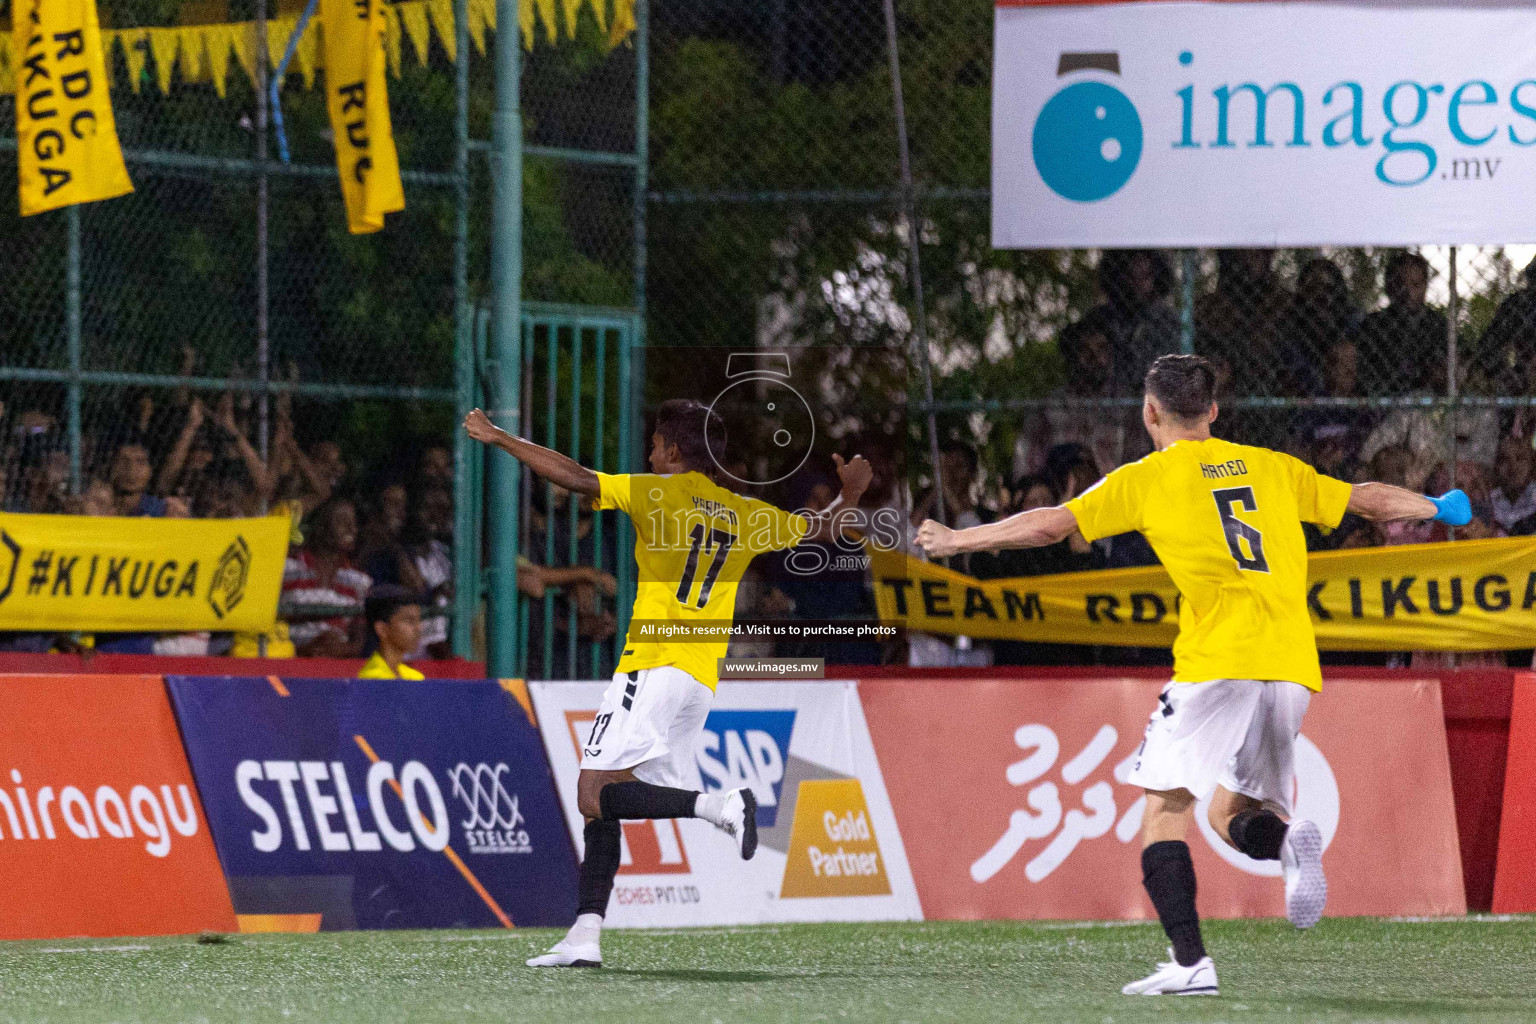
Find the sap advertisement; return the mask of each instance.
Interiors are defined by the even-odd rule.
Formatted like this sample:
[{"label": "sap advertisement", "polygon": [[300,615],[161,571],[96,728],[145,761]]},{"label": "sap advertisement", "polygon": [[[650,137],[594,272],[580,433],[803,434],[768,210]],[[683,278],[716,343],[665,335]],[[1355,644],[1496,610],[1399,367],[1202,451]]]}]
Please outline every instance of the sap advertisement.
[{"label": "sap advertisement", "polygon": [[575,861],[537,729],[513,695],[494,681],[305,680],[298,679],[167,677],[167,682],[242,930],[542,926],[566,925],[575,917]]},{"label": "sap advertisement", "polygon": [[[632,927],[740,924],[786,921],[904,920],[921,918],[917,893],[854,682],[770,683],[721,683],[695,753],[696,776],[685,785],[710,792],[746,786],[757,796],[760,846],[752,862],[741,862],[731,839],[699,819],[624,822],[620,869],[605,919],[609,926]],[[579,856],[582,839],[576,792],[581,742],[590,734],[606,683],[531,683],[530,688]]]},{"label": "sap advertisement", "polygon": [[993,244],[1000,248],[1135,246],[1496,244],[1536,242],[1536,205],[1528,200],[1536,158],[1536,20],[1527,4],[1201,3],[1129,2],[1084,5],[1002,0],[996,10],[993,88]]}]

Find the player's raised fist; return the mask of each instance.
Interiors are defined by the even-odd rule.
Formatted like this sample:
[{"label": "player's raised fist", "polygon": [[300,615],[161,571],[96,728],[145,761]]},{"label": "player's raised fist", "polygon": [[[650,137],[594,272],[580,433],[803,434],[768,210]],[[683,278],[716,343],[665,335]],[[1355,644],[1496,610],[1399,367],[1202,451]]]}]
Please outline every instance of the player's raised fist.
[{"label": "player's raised fist", "polygon": [[930,557],[945,557],[955,554],[958,549],[954,537],[955,531],[929,518],[922,523],[917,533],[916,542]]},{"label": "player's raised fist", "polygon": [[496,427],[482,410],[475,408],[465,417],[464,426],[467,433],[472,439],[484,443],[493,443],[495,439],[501,432],[500,428]]},{"label": "player's raised fist", "polygon": [[872,465],[862,455],[856,455],[846,463],[840,455],[834,453],[833,457],[839,479],[845,490],[856,492],[860,495],[868,488],[873,476]]}]

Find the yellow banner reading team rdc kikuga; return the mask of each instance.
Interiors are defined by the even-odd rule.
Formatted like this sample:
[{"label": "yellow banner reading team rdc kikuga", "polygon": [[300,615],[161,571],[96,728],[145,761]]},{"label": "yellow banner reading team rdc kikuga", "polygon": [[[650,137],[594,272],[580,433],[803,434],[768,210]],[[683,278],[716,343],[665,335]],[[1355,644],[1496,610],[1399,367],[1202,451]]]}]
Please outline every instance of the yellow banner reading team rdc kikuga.
[{"label": "yellow banner reading team rdc kikuga", "polygon": [[[1320,648],[1334,650],[1421,650],[1466,651],[1526,648],[1536,642],[1536,538],[1512,538],[1315,553],[1309,557],[1308,601]],[[982,581],[898,552],[870,550],[879,618],[925,632],[1022,641],[1139,646],[1170,646],[1178,632],[1178,594],[1161,566]]]},{"label": "yellow banner reading team rdc kikuga", "polygon": [[94,0],[13,0],[12,11],[16,85],[15,98],[21,214],[26,216],[75,204],[116,197],[133,191],[118,141],[109,93],[101,36]]},{"label": "yellow banner reading team rdc kikuga", "polygon": [[287,514],[236,520],[145,519],[13,514],[0,514],[0,631],[267,631],[274,625],[290,531]]}]

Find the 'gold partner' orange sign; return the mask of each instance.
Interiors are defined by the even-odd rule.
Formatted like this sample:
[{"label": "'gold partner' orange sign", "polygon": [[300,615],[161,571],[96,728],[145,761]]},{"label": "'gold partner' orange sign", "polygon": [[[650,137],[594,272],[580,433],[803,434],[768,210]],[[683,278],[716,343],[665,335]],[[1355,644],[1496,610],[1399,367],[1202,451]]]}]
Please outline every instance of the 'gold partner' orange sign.
[{"label": "'gold partner' orange sign", "polygon": [[803,781],[799,784],[781,898],[889,895],[892,891],[859,779]]}]

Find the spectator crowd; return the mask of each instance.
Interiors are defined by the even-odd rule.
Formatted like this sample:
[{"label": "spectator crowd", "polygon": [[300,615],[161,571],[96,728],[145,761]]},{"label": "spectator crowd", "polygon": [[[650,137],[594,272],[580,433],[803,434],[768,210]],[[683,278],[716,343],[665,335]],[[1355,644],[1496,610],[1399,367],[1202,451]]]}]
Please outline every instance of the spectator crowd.
[{"label": "spectator crowd", "polygon": [[[266,459],[255,441],[256,404],[250,392],[145,391],[127,394],[115,416],[81,436],[81,487],[73,494],[60,412],[34,403],[0,403],[0,504],[6,511],[161,517],[242,517],[287,504],[297,523],[283,581],[280,630],[265,638],[201,634],[74,637],[0,633],[0,649],[80,649],[134,652],[362,657],[379,644],[361,612],[370,592],[411,595],[424,609],[414,659],[449,657],[448,612],[454,588],[453,455],[439,439],[399,451],[363,478],[331,438],[301,440],[287,395],[274,397]],[[1379,480],[1430,493],[1461,486],[1473,500],[1474,521],[1457,535],[1471,538],[1536,535],[1536,411],[1517,402],[1478,403],[1477,396],[1536,396],[1536,261],[1523,270],[1521,287],[1501,300],[1480,337],[1459,337],[1456,366],[1449,360],[1447,316],[1427,302],[1432,267],[1421,255],[1399,252],[1383,268],[1384,306],[1369,312],[1357,306],[1341,266],[1321,256],[1301,264],[1289,288],[1275,271],[1273,250],[1219,252],[1215,288],[1194,300],[1192,347],[1215,364],[1222,394],[1251,401],[1224,404],[1215,429],[1218,436],[1284,450],[1343,480]],[[942,448],[943,503],[950,523],[965,526],[1064,501],[1149,449],[1139,409],[1142,374],[1156,356],[1180,350],[1186,329],[1170,298],[1176,280],[1166,256],[1152,249],[1105,252],[1098,265],[1099,302],[1058,336],[1064,382],[1040,408],[1022,415],[1006,472],[984,471],[971,439],[953,435]],[[525,502],[518,587],[532,602],[525,626],[533,675],[584,677],[599,672],[591,647],[613,637],[617,533],[559,489],[539,485]],[[740,588],[739,616],[759,619],[875,617],[867,575],[827,548],[824,571],[811,576],[790,569],[784,555],[759,559]],[[1007,642],[973,646],[963,639],[914,636],[899,650],[875,644],[771,651],[737,643],[736,653],[818,655],[843,663],[906,659],[915,664],[1041,664],[1166,658],[1166,654]],[[1156,557],[1138,534],[1090,544],[1077,537],[1046,549],[973,556],[957,568],[990,578],[1152,564]],[[893,509],[913,527],[936,511],[936,493],[909,494],[897,457],[875,437],[861,447],[876,467],[865,509]],[[1337,530],[1309,533],[1313,550],[1444,540],[1445,527],[1422,523],[1375,525],[1348,516]],[[820,510],[837,494],[834,479],[808,470],[793,478],[794,493],[760,494],[787,507]],[[1457,392],[1474,400],[1447,409],[1453,368]]]}]

